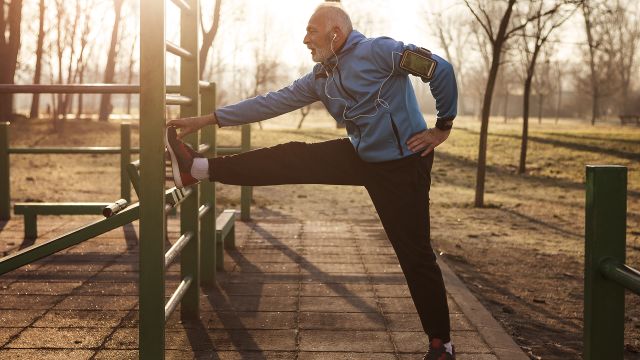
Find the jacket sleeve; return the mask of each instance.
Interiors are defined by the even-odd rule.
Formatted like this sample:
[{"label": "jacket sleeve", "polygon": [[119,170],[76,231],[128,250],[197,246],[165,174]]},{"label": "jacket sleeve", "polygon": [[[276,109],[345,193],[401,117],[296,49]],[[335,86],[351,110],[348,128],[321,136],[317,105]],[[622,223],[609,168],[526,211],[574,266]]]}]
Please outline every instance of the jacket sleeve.
[{"label": "jacket sleeve", "polygon": [[320,100],[315,91],[313,86],[314,78],[313,73],[309,73],[294,82],[290,85],[279,90],[241,101],[235,104],[229,105],[218,109],[214,112],[220,127],[229,126],[241,125],[269,119],[303,107],[316,101]]},{"label": "jacket sleeve", "polygon": [[[437,62],[435,73],[429,84],[431,92],[436,102],[437,120],[453,120],[457,114],[457,106],[458,94],[455,76],[453,68],[450,63],[437,55],[432,54],[432,59]],[[383,71],[388,74],[404,76],[409,76],[408,72],[400,68],[400,59],[404,50],[414,50],[418,47],[412,44],[406,44],[387,37],[381,37],[375,39],[372,45],[372,56]],[[425,78],[421,78],[423,82],[428,82]]]}]

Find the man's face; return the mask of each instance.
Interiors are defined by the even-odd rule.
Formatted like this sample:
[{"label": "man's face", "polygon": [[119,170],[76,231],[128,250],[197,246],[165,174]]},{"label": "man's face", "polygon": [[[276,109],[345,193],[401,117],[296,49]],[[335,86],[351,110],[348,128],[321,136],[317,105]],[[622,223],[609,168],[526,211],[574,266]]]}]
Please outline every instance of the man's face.
[{"label": "man's face", "polygon": [[316,12],[311,17],[308,23],[306,34],[303,41],[306,46],[310,49],[313,61],[318,62],[323,62],[330,58],[333,54],[331,47],[331,32],[327,25],[326,17],[320,12]]}]

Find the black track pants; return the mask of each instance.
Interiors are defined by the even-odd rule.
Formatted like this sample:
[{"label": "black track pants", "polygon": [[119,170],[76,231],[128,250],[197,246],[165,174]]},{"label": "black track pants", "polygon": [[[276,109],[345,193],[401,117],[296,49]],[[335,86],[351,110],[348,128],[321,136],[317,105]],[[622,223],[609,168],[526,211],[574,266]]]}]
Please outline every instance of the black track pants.
[{"label": "black track pants", "polygon": [[447,299],[441,272],[430,244],[429,202],[430,176],[433,160],[433,153],[425,157],[414,155],[403,159],[377,163],[369,163],[360,159],[348,139],[338,139],[317,143],[292,142],[235,155],[209,159],[210,180],[226,184],[256,186],[266,185],[303,184],[360,185],[367,189],[397,256],[425,331],[432,338],[436,337],[449,342],[450,325]]}]

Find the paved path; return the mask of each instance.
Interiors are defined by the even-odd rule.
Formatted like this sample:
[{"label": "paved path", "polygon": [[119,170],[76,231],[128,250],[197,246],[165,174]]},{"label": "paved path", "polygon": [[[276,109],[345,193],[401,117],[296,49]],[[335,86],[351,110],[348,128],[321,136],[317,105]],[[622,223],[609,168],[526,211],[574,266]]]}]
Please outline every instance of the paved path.
[{"label": "paved path", "polygon": [[[238,249],[225,254],[225,272],[219,273],[217,288],[203,290],[201,298],[201,322],[181,325],[175,312],[169,322],[166,333],[166,358],[171,359],[321,359],[388,360],[420,359],[428,345],[397,261],[377,219],[339,222],[307,221],[266,217],[253,222],[237,224]],[[135,225],[129,225],[0,277],[0,359],[137,359],[137,239]],[[459,360],[518,360],[527,358],[445,264],[441,263],[448,288],[454,342],[457,348]],[[40,242],[86,223],[91,217],[40,217],[39,222]],[[22,242],[22,219],[17,218],[0,226],[0,255],[20,247]],[[167,275],[167,295],[177,285],[179,267],[174,263]],[[170,220],[170,239],[177,239],[178,223]]]}]

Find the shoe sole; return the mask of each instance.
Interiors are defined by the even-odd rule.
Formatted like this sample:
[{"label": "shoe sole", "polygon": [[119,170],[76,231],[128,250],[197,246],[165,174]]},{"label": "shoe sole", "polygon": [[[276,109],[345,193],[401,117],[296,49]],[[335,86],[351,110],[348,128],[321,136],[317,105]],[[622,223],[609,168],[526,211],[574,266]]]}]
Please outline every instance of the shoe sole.
[{"label": "shoe sole", "polygon": [[175,184],[177,188],[182,188],[184,187],[182,183],[180,175],[180,171],[177,160],[176,156],[169,142],[168,137],[168,126],[165,130],[165,145],[170,155],[171,161],[172,173]]}]

